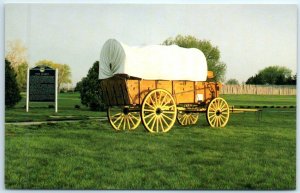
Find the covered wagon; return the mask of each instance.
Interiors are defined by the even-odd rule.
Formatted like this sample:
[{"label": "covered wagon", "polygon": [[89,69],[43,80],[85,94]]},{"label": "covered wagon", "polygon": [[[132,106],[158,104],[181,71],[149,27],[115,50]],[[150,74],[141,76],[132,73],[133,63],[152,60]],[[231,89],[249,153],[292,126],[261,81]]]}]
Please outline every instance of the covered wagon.
[{"label": "covered wagon", "polygon": [[137,128],[141,122],[148,131],[153,132],[166,132],[170,130],[174,124],[176,120],[182,125],[187,125],[196,124],[199,113],[206,113],[206,117],[209,124],[213,127],[223,127],[227,124],[229,117],[229,108],[227,102],[219,96],[221,84],[212,80],[213,76],[213,72],[207,70],[207,64],[205,56],[200,50],[193,48],[184,48],[174,45],[169,46],[161,45],[155,45],[134,47],[128,46],[114,39],[109,39],[103,45],[100,56],[99,69],[99,73],[100,85],[103,92],[103,100],[108,106],[108,119],[113,128],[117,130],[131,130]]}]

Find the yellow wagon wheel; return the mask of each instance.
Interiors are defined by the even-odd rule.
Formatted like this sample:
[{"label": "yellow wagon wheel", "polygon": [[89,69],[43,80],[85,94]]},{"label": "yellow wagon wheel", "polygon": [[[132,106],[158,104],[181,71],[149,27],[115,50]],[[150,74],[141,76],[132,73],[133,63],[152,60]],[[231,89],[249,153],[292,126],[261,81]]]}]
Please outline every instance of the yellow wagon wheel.
[{"label": "yellow wagon wheel", "polygon": [[178,111],[177,114],[177,120],[179,124],[184,125],[192,125],[197,123],[199,115],[199,113],[194,113],[182,111]]},{"label": "yellow wagon wheel", "polygon": [[220,98],[214,98],[209,104],[207,109],[206,116],[207,120],[211,127],[225,127],[229,119],[229,107],[227,103],[224,99]]},{"label": "yellow wagon wheel", "polygon": [[129,109],[130,111],[129,107],[109,107],[108,110],[108,118],[110,123],[114,129],[119,130],[132,130],[136,129],[139,125],[141,121],[140,114],[139,112],[130,112]]},{"label": "yellow wagon wheel", "polygon": [[161,89],[157,89],[148,93],[144,100],[142,104],[141,113],[142,120],[145,127],[148,131],[153,132],[167,132],[171,129],[174,124],[176,120],[177,111],[176,104],[172,96],[168,91]]}]

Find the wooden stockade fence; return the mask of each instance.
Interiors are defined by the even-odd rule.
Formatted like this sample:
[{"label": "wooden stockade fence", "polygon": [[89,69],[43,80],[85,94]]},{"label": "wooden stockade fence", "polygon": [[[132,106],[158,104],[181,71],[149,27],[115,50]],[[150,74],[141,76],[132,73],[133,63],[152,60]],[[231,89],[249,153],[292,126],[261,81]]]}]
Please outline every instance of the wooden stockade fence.
[{"label": "wooden stockade fence", "polygon": [[292,85],[223,85],[221,90],[221,94],[249,94],[268,95],[296,95],[296,86]]}]

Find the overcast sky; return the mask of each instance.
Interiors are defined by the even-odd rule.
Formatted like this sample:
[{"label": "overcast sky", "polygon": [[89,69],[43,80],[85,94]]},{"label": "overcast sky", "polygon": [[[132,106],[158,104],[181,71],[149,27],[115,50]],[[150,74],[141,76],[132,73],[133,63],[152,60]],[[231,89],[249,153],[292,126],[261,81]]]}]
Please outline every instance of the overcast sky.
[{"label": "overcast sky", "polygon": [[84,77],[94,62],[99,59],[101,48],[105,41],[110,38],[114,38],[129,45],[136,46],[140,45],[161,44],[165,39],[179,35],[192,35],[199,39],[210,40],[213,45],[218,46],[221,53],[221,60],[227,64],[226,79],[235,78],[241,82],[246,80],[265,67],[272,65],[280,65],[288,67],[296,74],[297,62],[297,5],[204,5],[198,4],[190,5],[180,4],[174,5],[124,4],[120,5],[90,4],[51,4],[6,4],[5,9],[5,42],[10,40],[21,39],[28,49],[28,60],[31,67],[39,60],[46,59],[70,65],[72,72],[73,85]]}]

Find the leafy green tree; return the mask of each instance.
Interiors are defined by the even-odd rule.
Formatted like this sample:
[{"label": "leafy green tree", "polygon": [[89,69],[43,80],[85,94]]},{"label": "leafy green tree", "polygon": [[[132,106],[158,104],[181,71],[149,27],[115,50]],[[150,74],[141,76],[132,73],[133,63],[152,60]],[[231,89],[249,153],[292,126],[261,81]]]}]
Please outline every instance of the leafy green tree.
[{"label": "leafy green tree", "polygon": [[102,101],[102,92],[100,88],[99,71],[99,63],[97,60],[89,70],[87,76],[83,78],[82,79],[81,81],[77,83],[76,88],[80,92],[81,102],[82,104],[87,106],[92,110],[104,110],[105,106]]},{"label": "leafy green tree", "polygon": [[230,79],[226,81],[226,85],[239,85],[239,83],[237,79]]},{"label": "leafy green tree", "polygon": [[284,84],[287,78],[291,76],[291,70],[285,67],[279,66],[270,66],[263,69],[264,70],[259,71],[259,73],[263,78],[265,82],[272,85],[277,84]]},{"label": "leafy green tree", "polygon": [[58,69],[58,89],[60,90],[62,84],[65,84],[72,83],[71,78],[71,70],[68,64],[62,64],[56,63],[52,61],[48,60],[42,60],[36,63],[37,66],[48,66],[55,69]]},{"label": "leafy green tree", "polygon": [[196,48],[200,50],[204,53],[205,56],[207,61],[208,69],[209,70],[214,72],[214,80],[219,81],[223,81],[225,78],[226,69],[226,65],[225,63],[220,61],[220,52],[218,48],[218,47],[212,45],[210,41],[206,40],[200,40],[195,37],[189,35],[185,36],[178,35],[174,38],[169,38],[163,42],[163,45],[172,45],[174,44],[184,48]]},{"label": "leafy green tree", "polygon": [[246,84],[248,84],[261,85],[266,84],[265,80],[262,78],[261,74],[257,74],[255,75],[250,77],[246,82]]},{"label": "leafy green tree", "polygon": [[293,75],[295,76],[291,76],[287,78],[286,83],[288,85],[296,85],[297,81],[297,75]]},{"label": "leafy green tree", "polygon": [[26,91],[27,75],[28,64],[27,63],[23,63],[19,65],[15,68],[16,73],[16,77],[19,88],[22,91]]},{"label": "leafy green tree", "polygon": [[74,92],[80,92],[82,89],[82,80],[78,82],[77,81],[75,88],[74,87]]},{"label": "leafy green tree", "polygon": [[21,99],[20,91],[17,83],[15,71],[13,69],[9,61],[5,59],[5,106],[6,108],[10,108],[16,105]]},{"label": "leafy green tree", "polygon": [[259,71],[256,75],[249,78],[246,82],[246,84],[264,84],[277,85],[281,85],[290,84],[287,82],[291,81],[292,77],[291,76],[292,71],[289,69],[285,67],[281,66],[269,66]]}]

